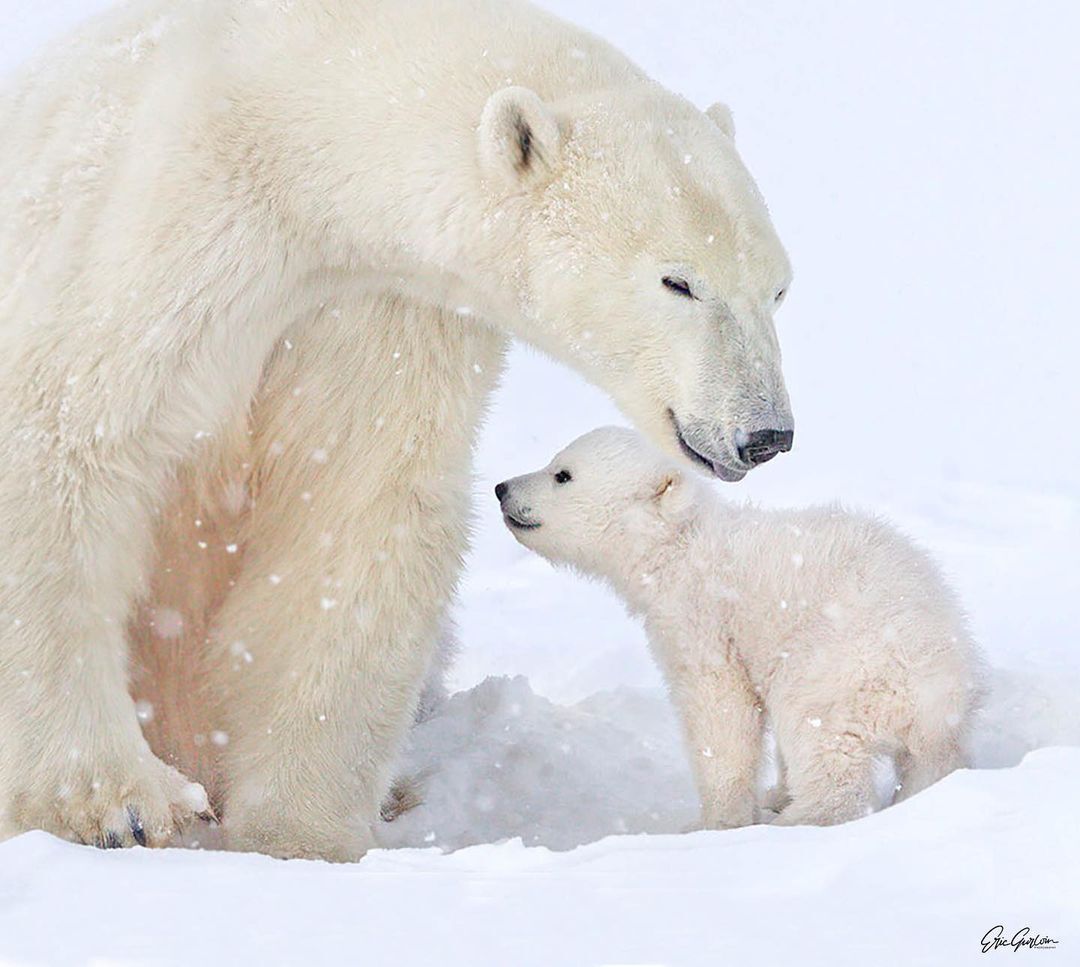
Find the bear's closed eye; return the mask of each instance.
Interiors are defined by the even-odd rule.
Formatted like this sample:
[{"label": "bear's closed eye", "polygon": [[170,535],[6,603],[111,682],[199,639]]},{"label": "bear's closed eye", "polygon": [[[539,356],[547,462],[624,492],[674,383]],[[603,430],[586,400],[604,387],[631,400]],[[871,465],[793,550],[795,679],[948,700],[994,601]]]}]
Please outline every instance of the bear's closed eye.
[{"label": "bear's closed eye", "polygon": [[686,280],[680,278],[667,276],[662,279],[662,283],[665,287],[683,297],[694,299],[696,298],[693,293],[689,284]]}]

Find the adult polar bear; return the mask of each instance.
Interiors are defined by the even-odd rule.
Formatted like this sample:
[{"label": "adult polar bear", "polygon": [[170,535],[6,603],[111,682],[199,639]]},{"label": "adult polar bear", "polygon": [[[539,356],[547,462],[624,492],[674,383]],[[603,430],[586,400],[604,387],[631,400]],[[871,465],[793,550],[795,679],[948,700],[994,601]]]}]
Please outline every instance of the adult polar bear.
[{"label": "adult polar bear", "polygon": [[653,83],[609,45],[516,0],[284,0],[280,2],[137,0],[92,25],[23,78],[0,107],[6,145],[0,163],[0,543],[0,787],[7,830],[40,828],[101,845],[166,842],[176,826],[206,806],[203,782],[234,846],[282,855],[354,859],[366,849],[397,745],[406,729],[468,538],[471,445],[511,334],[539,346],[604,388],[651,438],[731,480],[790,444],[791,419],[771,316],[791,273],[760,196],[737,156],[725,108],[703,113]]}]

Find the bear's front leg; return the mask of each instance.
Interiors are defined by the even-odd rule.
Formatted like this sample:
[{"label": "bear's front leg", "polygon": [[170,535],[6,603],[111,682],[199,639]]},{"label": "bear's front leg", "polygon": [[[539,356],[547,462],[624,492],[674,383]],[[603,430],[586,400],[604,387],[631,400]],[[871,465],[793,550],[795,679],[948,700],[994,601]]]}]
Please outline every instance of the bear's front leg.
[{"label": "bear's front leg", "polygon": [[[144,738],[127,685],[126,620],[140,585],[150,539],[149,506],[164,468],[149,467],[142,455],[141,479],[131,456],[120,443],[64,452],[56,443],[35,445],[24,440],[8,448],[0,465],[0,542],[3,558],[0,586],[0,810],[10,831],[42,829],[71,840],[100,846],[165,845],[180,825],[209,808],[205,790],[156,758]],[[18,416],[9,406],[6,417]]]},{"label": "bear's front leg", "polygon": [[355,296],[345,301],[328,300],[322,311],[290,335],[288,349],[273,362],[254,413],[251,515],[241,549],[242,571],[220,611],[212,641],[221,730],[229,735],[222,762],[225,789],[224,822],[231,847],[280,855],[355,860],[373,843],[372,829],[391,781],[394,760],[411,721],[467,544],[472,446],[482,406],[500,371],[503,338],[444,312],[398,300]]},{"label": "bear's front leg", "polygon": [[756,783],[763,736],[761,707],[745,671],[738,663],[720,660],[715,662],[678,663],[666,669],[671,695],[683,724],[688,754],[702,804],[702,825],[710,829],[735,828],[752,824],[757,820]]},{"label": "bear's front leg", "polygon": [[[223,729],[229,740],[222,760],[225,783],[224,821],[230,848],[274,855],[348,861],[358,859],[374,844],[372,828],[392,779],[393,761],[413,718],[453,578],[446,550],[416,536],[425,516],[417,512],[411,524],[397,523],[383,540],[359,545],[360,535],[347,525],[332,534],[299,536],[275,553],[251,546],[243,577],[229,598],[216,639]],[[299,549],[309,540],[326,554],[318,563]],[[431,569],[441,557],[445,566]],[[376,509],[374,519],[387,519]]]}]

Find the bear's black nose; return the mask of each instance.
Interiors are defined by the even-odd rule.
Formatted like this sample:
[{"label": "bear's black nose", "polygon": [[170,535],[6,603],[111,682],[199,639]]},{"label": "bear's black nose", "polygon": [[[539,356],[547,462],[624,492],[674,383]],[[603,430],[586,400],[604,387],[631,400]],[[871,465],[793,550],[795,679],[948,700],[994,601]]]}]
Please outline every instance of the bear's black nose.
[{"label": "bear's black nose", "polygon": [[509,490],[509,486],[507,482],[501,482],[495,486],[495,497],[501,502]]},{"label": "bear's black nose", "polygon": [[778,453],[790,451],[793,443],[793,431],[765,430],[757,430],[748,435],[744,444],[738,447],[738,453],[741,460],[752,466],[757,466],[775,457]]}]

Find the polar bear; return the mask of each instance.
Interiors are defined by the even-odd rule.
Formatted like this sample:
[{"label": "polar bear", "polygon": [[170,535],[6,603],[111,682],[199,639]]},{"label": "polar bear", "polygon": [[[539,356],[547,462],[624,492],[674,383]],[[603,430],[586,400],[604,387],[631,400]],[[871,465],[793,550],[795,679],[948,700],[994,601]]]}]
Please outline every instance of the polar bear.
[{"label": "polar bear", "polygon": [[[981,689],[982,662],[957,602],[931,559],[884,522],[834,507],[775,512],[730,506],[627,429],[606,428],[582,436],[539,471],[499,484],[496,490],[506,524],[520,543],[552,560],[606,580],[645,621],[651,648],[680,714],[707,828],[729,828],[750,824],[760,815],[755,793],[766,718],[773,730],[786,791],[773,792],[778,824],[834,824],[854,819],[916,792],[964,764],[967,734]],[[882,791],[880,777],[897,773],[900,782]]]},{"label": "polar bear", "polygon": [[13,84],[0,104],[5,141],[0,168],[0,662],[0,822],[8,831],[41,828],[91,844],[164,844],[193,813],[218,813],[231,848],[351,861],[365,852],[461,566],[469,532],[472,446],[510,337],[522,338],[585,374],[660,445],[727,481],[791,446],[793,426],[773,320],[792,273],[758,190],[738,157],[726,108],[703,112],[658,85],[603,41],[517,0],[193,0],[133,0],[83,30]]}]

